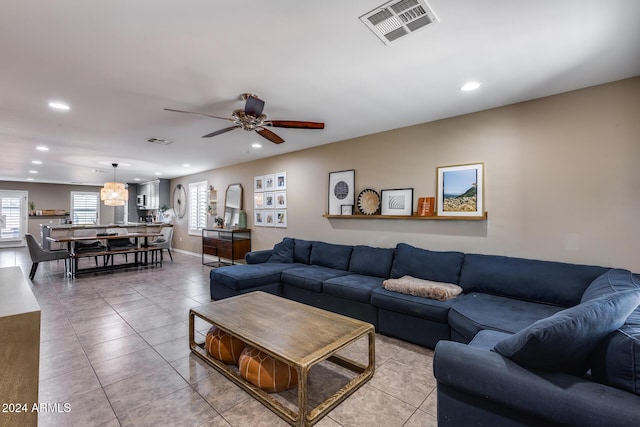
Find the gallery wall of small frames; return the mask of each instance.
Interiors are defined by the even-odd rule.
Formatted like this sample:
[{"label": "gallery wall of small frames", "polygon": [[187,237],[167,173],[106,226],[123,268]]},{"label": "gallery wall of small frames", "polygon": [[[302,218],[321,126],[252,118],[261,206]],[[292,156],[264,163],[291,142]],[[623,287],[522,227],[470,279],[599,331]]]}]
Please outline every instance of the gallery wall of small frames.
[{"label": "gallery wall of small frames", "polygon": [[259,227],[269,227],[286,228],[288,219],[287,208],[287,176],[286,172],[280,172],[278,173],[271,173],[254,177],[254,182],[253,186],[254,192],[254,204],[253,225]]}]

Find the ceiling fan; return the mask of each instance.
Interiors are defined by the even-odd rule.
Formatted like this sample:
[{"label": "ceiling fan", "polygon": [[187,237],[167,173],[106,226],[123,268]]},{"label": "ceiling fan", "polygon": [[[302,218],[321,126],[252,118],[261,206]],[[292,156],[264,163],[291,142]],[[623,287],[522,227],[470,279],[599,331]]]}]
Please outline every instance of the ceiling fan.
[{"label": "ceiling fan", "polygon": [[225,120],[234,122],[232,126],[218,130],[203,136],[203,138],[209,138],[237,129],[242,129],[248,131],[254,131],[263,137],[274,143],[279,144],[285,142],[282,138],[265,127],[297,128],[304,129],[324,129],[324,123],[317,122],[282,120],[267,120],[267,116],[262,112],[266,103],[255,94],[246,93],[241,95],[241,99],[246,100],[244,109],[237,109],[232,112],[232,118],[222,117],[201,113],[165,108],[166,111],[190,114]]}]

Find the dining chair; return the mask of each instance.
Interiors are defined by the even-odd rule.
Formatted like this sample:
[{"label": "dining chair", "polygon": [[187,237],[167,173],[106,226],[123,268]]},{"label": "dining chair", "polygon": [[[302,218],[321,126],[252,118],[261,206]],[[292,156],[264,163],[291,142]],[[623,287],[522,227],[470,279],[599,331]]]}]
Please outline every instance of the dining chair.
[{"label": "dining chair", "polygon": [[171,251],[172,247],[173,227],[162,227],[161,231],[159,231],[163,234],[147,245],[150,247],[155,249],[152,253],[152,262],[157,262],[157,254],[159,251],[160,257],[160,265],[163,260],[163,250],[166,249],[169,255],[172,262],[173,260]]},{"label": "dining chair", "polygon": [[[111,238],[107,240],[107,251],[116,251],[131,248],[138,247],[129,237],[123,237],[121,238]],[[128,236],[128,231],[124,228],[112,228],[105,231],[109,234],[114,233],[120,236]],[[113,265],[113,258],[111,258],[111,255],[106,255],[106,263],[108,263],[110,258]],[[126,263],[128,261],[128,253],[123,253],[120,255],[124,255]]]},{"label": "dining chair", "polygon": [[32,234],[26,232],[25,237],[32,262],[29,277],[32,281],[35,276],[39,263],[41,262],[64,259],[65,265],[65,273],[67,270],[67,261],[69,258],[69,251],[65,249],[55,250],[47,250],[43,248]]},{"label": "dining chair", "polygon": [[[106,247],[98,240],[81,240],[75,242],[75,250],[77,253],[88,252],[94,252],[105,251]],[[77,229],[73,231],[73,237],[82,237],[95,236],[98,232],[94,229]],[[96,266],[98,265],[98,261],[97,257],[98,256],[94,257]]]}]

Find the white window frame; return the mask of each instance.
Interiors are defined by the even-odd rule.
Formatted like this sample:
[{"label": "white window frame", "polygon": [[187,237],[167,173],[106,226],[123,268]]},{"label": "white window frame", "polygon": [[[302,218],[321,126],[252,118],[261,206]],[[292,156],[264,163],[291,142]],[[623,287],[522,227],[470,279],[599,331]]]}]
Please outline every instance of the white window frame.
[{"label": "white window frame", "polygon": [[188,184],[188,208],[187,212],[188,218],[188,233],[191,235],[201,235],[202,229],[207,227],[207,207],[209,202],[208,195],[209,194],[207,181],[201,181]]},{"label": "white window frame", "polygon": [[[85,225],[89,224],[92,225],[96,225],[100,224],[100,193],[98,192],[74,191],[70,191],[70,217],[72,221],[72,224]],[[89,220],[82,222],[76,220],[75,210],[81,210],[75,207],[74,200],[75,202],[75,196],[88,196],[95,197],[96,201],[96,210],[95,223],[93,220]]]}]

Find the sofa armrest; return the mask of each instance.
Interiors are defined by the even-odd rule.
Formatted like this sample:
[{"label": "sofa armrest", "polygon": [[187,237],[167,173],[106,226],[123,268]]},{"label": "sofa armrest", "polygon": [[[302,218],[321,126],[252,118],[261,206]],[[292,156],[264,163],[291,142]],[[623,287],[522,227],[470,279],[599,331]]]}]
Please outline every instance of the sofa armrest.
[{"label": "sofa armrest", "polygon": [[273,251],[272,249],[263,250],[248,252],[245,256],[245,260],[247,264],[252,264],[265,263],[271,256]]},{"label": "sofa armrest", "polygon": [[[488,406],[505,408],[505,412],[521,414],[525,418],[547,420],[549,424],[556,424],[590,426],[640,425],[640,396],[564,373],[529,370],[494,352],[476,348],[460,343],[448,341],[440,341],[435,348],[434,357],[434,373],[437,380],[440,399],[440,387],[454,389],[459,400],[469,396],[468,402],[486,402]],[[438,418],[446,419],[449,414],[441,413],[439,407]]]}]

